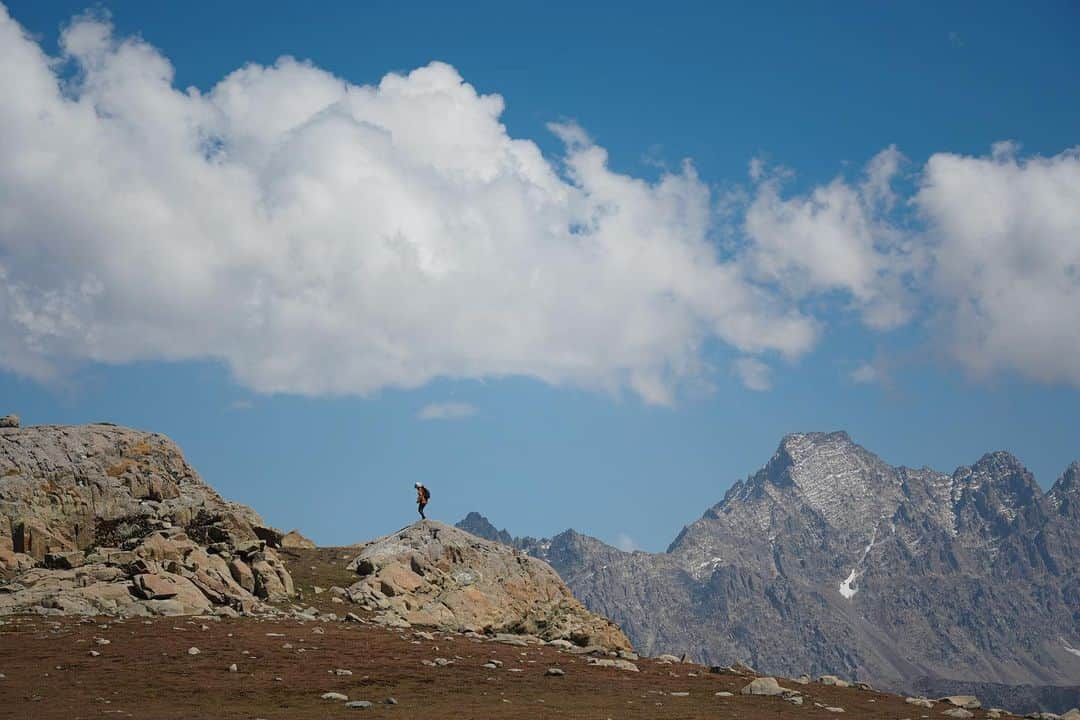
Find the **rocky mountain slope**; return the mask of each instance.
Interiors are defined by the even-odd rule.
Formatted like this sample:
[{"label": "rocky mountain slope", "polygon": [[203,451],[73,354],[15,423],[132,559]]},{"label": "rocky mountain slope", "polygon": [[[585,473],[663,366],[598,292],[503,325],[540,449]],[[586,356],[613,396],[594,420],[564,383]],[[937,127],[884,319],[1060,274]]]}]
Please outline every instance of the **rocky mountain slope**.
[{"label": "rocky mountain slope", "polygon": [[10,420],[0,431],[0,582],[0,615],[31,610],[46,613],[133,615],[209,613],[230,614],[260,611],[263,601],[282,601],[294,595],[292,579],[273,548],[302,540],[294,532],[286,536],[268,526],[251,508],[223,500],[185,461],[179,449],[164,436],[109,425],[20,427]]},{"label": "rocky mountain slope", "polygon": [[[729,490],[723,500],[682,531],[665,553],[624,552],[570,530],[549,540],[512,539],[515,546],[550,562],[586,606],[617,621],[641,651],[682,649],[706,664],[723,664],[739,660],[774,673],[834,673],[908,690],[925,678],[977,681],[1002,685],[1078,685],[1080,665],[1080,465],[1073,464],[1045,496],[1027,470],[1009,453],[993,453],[951,474],[888,465],[841,433],[788,435],[765,467]],[[493,537],[491,524],[472,516],[468,527]]]}]

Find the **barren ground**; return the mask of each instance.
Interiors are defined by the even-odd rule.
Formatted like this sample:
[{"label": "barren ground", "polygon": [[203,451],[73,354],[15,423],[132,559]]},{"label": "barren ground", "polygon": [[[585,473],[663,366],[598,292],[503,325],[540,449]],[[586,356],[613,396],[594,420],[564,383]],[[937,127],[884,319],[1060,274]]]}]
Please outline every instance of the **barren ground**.
[{"label": "barren ground", "polygon": [[[644,659],[637,662],[641,673],[586,666],[586,659],[548,647],[519,647],[436,632],[434,640],[419,639],[412,630],[392,630],[369,624],[260,619],[167,618],[118,620],[23,616],[4,619],[0,639],[0,717],[33,719],[122,718],[184,719],[205,718],[327,719],[350,717],[416,718],[713,718],[762,719],[943,718],[944,704],[929,710],[905,704],[903,698],[871,691],[781,681],[781,685],[803,691],[805,704],[799,708],[779,698],[739,696],[748,679],[709,673],[707,668],[690,664],[664,664]],[[354,606],[332,603],[329,593],[314,595],[312,586],[347,585],[351,575],[344,570],[346,548],[282,552],[304,597],[301,603],[342,615]],[[357,711],[319,697],[330,690],[376,705]],[[438,657],[454,660],[452,665],[434,668],[421,663]],[[815,707],[814,702],[845,708],[843,715]],[[547,677],[544,673],[549,667],[562,667],[565,677]],[[495,671],[481,666],[492,657],[505,663]],[[736,693],[732,698],[716,697],[721,690]],[[334,675],[336,668],[351,670],[351,675]]]}]

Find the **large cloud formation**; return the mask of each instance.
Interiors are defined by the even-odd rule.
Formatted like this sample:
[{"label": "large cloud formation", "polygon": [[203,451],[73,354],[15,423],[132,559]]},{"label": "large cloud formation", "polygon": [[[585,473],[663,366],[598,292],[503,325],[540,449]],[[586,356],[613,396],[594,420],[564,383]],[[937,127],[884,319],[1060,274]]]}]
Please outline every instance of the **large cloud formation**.
[{"label": "large cloud formation", "polygon": [[44,380],[80,362],[124,363],[145,359],[219,359],[240,382],[262,393],[345,394],[421,385],[436,377],[473,378],[516,375],[615,392],[628,387],[648,403],[669,403],[680,385],[707,377],[703,347],[716,341],[737,351],[735,373],[754,388],[767,389],[769,357],[797,358],[814,346],[823,323],[807,310],[809,299],[840,296],[872,329],[890,329],[919,316],[917,296],[936,299],[928,315],[955,329],[957,359],[978,372],[1011,368],[1041,380],[1080,383],[1078,335],[1061,326],[1066,312],[1079,316],[1080,158],[1074,153],[1024,160],[1001,150],[990,159],[935,155],[927,164],[914,202],[927,226],[917,236],[889,222],[897,199],[890,185],[902,159],[894,147],[874,158],[857,184],[839,179],[802,197],[783,197],[780,179],[757,171],[750,200],[737,224],[743,241],[735,252],[717,253],[718,200],[689,163],[653,183],[610,170],[605,151],[574,125],[552,125],[566,149],[557,161],[544,157],[532,141],[512,138],[501,123],[502,97],[480,94],[445,63],[385,76],[377,86],[355,86],[310,64],[284,57],[271,67],[249,65],[228,75],[206,94],[175,89],[170,62],[141,39],[115,38],[107,21],[79,17],[61,34],[59,58],[47,56],[0,7],[0,368]]},{"label": "large cloud formation", "polygon": [[533,142],[511,138],[498,120],[504,104],[498,95],[480,95],[448,65],[436,62],[405,75],[389,74],[376,87],[351,85],[307,63],[284,57],[272,67],[249,65],[229,75],[206,95],[172,88],[173,68],[156,50],[137,39],[116,40],[107,24],[86,17],[71,24],[59,40],[64,62],[75,64],[75,79],[62,83],[57,66],[0,8],[0,157],[0,364],[18,372],[44,378],[72,359],[120,363],[146,358],[221,358],[241,382],[261,392],[362,393],[389,386],[416,387],[434,378],[518,375],[615,391],[628,385],[648,402],[668,402],[675,386],[698,375],[702,343],[714,338],[751,354],[771,350],[793,358],[812,346],[815,322],[745,280],[736,266],[720,262],[710,241],[712,198],[690,165],[651,184],[608,170],[605,153],[574,126],[553,127],[566,143],[565,168],[553,168]]}]

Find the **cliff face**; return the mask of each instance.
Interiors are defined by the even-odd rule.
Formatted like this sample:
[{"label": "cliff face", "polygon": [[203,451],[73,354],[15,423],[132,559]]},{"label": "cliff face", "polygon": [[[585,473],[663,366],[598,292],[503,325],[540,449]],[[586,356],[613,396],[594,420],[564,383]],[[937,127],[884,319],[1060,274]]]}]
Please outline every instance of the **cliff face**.
[{"label": "cliff face", "polygon": [[282,537],[247,506],[225,501],[187,464],[178,448],[164,436],[104,424],[81,426],[0,427],[0,569],[9,579],[0,598],[0,614],[35,608],[60,612],[131,614],[256,611],[262,600],[278,600],[292,596],[292,580],[272,548]]},{"label": "cliff face", "polygon": [[810,433],[787,436],[769,462],[749,479],[736,483],[721,501],[681,532],[664,554],[627,553],[571,531],[546,540],[513,540],[517,546],[549,561],[586,606],[615,620],[643,652],[684,651],[704,662],[724,665],[740,659],[759,669],[779,674],[832,673],[869,680],[887,687],[910,688],[926,677],[1004,684],[1071,685],[1080,675],[1080,523],[1076,519],[1078,465],[1073,465],[1045,496],[1028,471],[1009,453],[993,453],[952,473],[890,466],[842,433]]}]

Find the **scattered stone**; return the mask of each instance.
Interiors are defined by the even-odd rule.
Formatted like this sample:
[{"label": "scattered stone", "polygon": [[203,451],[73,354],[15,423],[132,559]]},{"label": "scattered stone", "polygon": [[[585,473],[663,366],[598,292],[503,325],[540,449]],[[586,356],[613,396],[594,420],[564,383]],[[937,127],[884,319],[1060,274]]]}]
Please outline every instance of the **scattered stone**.
[{"label": "scattered stone", "polygon": [[684,691],[674,691],[669,693],[670,696],[677,697],[688,697],[691,693]]},{"label": "scattered stone", "polygon": [[803,674],[793,680],[797,683],[799,684],[804,685],[810,684],[811,680],[810,676],[806,674]]},{"label": "scattered stone", "polygon": [[786,690],[780,686],[775,678],[766,676],[755,679],[741,689],[741,694],[746,695],[755,695],[774,696],[783,694]]},{"label": "scattered stone", "polygon": [[397,705],[398,701],[394,698],[392,697],[388,697],[384,702],[385,704],[392,705]]},{"label": "scattered stone", "polygon": [[974,714],[971,711],[961,707],[954,707],[943,712],[942,714],[949,717],[963,719],[972,718]]},{"label": "scattered stone", "polygon": [[453,665],[455,661],[440,657],[436,657],[433,662],[436,666],[443,667]]},{"label": "scattered stone", "polygon": [[672,664],[680,662],[680,658],[670,654],[663,654],[656,657],[656,661],[661,663],[665,663]]},{"label": "scattered stone", "polygon": [[237,664],[233,663],[228,668],[229,673],[234,673],[238,672],[238,668]]},{"label": "scattered stone", "polygon": [[374,705],[370,701],[360,700],[350,701],[345,703],[345,707],[352,709],[366,709],[371,707]]},{"label": "scattered stone", "polygon": [[943,697],[938,701],[945,703],[964,709],[972,710],[981,708],[981,704],[977,697],[970,695],[956,695]]},{"label": "scattered stone", "polygon": [[89,650],[88,655],[92,657],[97,657],[101,655],[102,654],[98,651],[94,650]]},{"label": "scattered stone", "polygon": [[111,641],[110,640],[103,638],[95,638],[95,643],[100,646],[110,645]]},{"label": "scattered stone", "polygon": [[326,589],[318,586],[313,586],[313,591],[316,595],[324,593]]},{"label": "scattered stone", "polygon": [[734,695],[732,692],[725,691],[714,692],[714,696],[724,698],[729,697],[733,697]]},{"label": "scattered stone", "polygon": [[530,645],[525,638],[520,636],[506,633],[499,633],[494,636],[494,641],[497,642],[509,645],[524,647]]},{"label": "scattered stone", "polygon": [[327,692],[320,695],[321,699],[328,701],[348,701],[348,697],[342,693],[334,692]]},{"label": "scattered stone", "polygon": [[332,671],[332,673],[337,676],[350,676],[354,673],[351,670],[339,668],[337,668]]},{"label": "scattered stone", "polygon": [[845,712],[844,708],[835,706],[826,706],[824,709],[829,712],[838,713],[843,713]]},{"label": "scattered stone", "polygon": [[845,680],[843,680],[834,675],[822,675],[819,679],[819,683],[826,685],[840,687],[849,687],[850,683]]},{"label": "scattered stone", "polygon": [[188,649],[187,654],[191,656],[199,655],[201,653],[200,649],[194,646],[193,646]]},{"label": "scattered stone", "polygon": [[908,704],[929,709],[934,707],[935,702],[926,698],[920,697],[907,697],[904,701]]},{"label": "scattered stone", "polygon": [[488,663],[484,663],[482,667],[483,667],[487,669],[496,669],[499,667],[498,666],[491,662],[486,662]]},{"label": "scattered stone", "polygon": [[550,667],[545,672],[545,676],[565,676],[565,671],[560,668],[556,667]]},{"label": "scattered stone", "polygon": [[793,695],[785,697],[785,700],[795,705],[799,706],[803,705],[804,701],[803,697],[800,695]]},{"label": "scattered stone", "polygon": [[12,414],[0,417],[0,428],[19,428],[21,423],[18,415]]},{"label": "scattered stone", "polygon": [[607,658],[589,658],[588,664],[592,666],[607,667],[611,667],[632,672],[639,672],[637,665],[627,660]]}]

